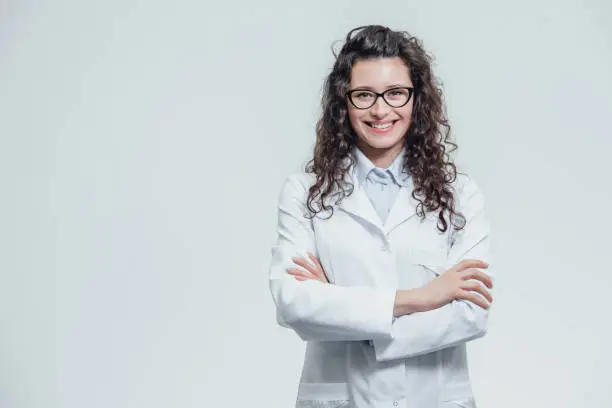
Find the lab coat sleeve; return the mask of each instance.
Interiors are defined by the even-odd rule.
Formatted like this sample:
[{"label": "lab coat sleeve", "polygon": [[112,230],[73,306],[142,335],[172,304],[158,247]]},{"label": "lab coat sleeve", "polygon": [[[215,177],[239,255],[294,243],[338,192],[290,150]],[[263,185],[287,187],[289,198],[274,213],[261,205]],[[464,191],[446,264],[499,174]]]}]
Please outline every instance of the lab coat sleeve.
[{"label": "lab coat sleeve", "polygon": [[[414,313],[397,318],[393,323],[391,339],[372,339],[377,361],[385,361],[416,356],[449,347],[481,337],[486,334],[490,307],[486,310],[467,300],[459,299],[435,310]],[[464,259],[480,259],[488,263],[490,267],[481,270],[494,280],[494,267],[490,252],[490,227],[485,212],[483,195],[473,180],[468,178],[460,192],[461,211],[466,218],[465,228],[456,233],[450,249],[445,270],[449,269]]]},{"label": "lab coat sleeve", "polygon": [[289,267],[300,268],[290,259],[295,256],[304,257],[308,250],[317,256],[314,234],[311,220],[305,217],[307,209],[306,205],[307,187],[297,174],[286,180],[281,190],[278,206],[277,240],[272,249],[272,256],[269,272],[269,286],[276,308],[276,320],[281,326],[293,329],[302,340],[309,341],[352,341],[376,338],[390,338],[396,290],[391,288],[375,288],[363,286],[344,287],[313,280],[298,281],[286,271]]}]

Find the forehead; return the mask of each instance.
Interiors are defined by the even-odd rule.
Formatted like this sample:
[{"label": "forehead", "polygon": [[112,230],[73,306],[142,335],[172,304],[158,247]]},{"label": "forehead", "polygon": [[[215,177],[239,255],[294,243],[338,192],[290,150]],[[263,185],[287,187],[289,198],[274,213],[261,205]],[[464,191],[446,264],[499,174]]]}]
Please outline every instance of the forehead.
[{"label": "forehead", "polygon": [[410,78],[408,67],[400,57],[392,58],[379,58],[360,60],[354,63],[351,72],[350,84],[351,88],[364,87],[370,87],[376,89],[382,89],[397,85],[408,86],[412,85]]}]

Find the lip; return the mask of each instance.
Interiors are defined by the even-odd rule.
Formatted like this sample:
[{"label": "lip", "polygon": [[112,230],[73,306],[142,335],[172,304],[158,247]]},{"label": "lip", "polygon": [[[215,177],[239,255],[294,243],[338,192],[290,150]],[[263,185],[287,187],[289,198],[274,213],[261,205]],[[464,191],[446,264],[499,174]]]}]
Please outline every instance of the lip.
[{"label": "lip", "polygon": [[[366,124],[367,128],[371,131],[375,133],[381,134],[385,134],[391,132],[397,124],[398,120],[392,120],[393,124],[387,128],[383,129],[374,128],[367,123]],[[390,121],[386,121],[384,122],[368,122],[371,123],[381,124],[383,123],[387,123]]]}]

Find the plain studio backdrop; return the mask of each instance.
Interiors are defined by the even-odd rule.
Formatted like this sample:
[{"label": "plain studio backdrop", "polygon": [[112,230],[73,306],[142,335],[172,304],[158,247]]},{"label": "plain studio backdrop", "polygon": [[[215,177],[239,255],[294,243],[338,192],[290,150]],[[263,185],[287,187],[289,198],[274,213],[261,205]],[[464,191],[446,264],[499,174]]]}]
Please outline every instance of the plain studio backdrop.
[{"label": "plain studio backdrop", "polygon": [[355,26],[376,23],[415,33],[435,56],[435,70],[443,82],[460,168],[473,176],[484,191],[492,225],[498,281],[488,336],[469,345],[473,386],[479,407],[612,407],[610,272],[612,191],[609,173],[612,103],[612,7],[608,1],[323,1],[316,2],[58,1],[5,1],[0,2],[0,408],[127,408],[248,407],[285,408],[293,406],[305,346],[293,332],[277,326],[267,280],[270,249],[275,240],[277,198],[284,177],[298,170],[311,155],[322,84],[334,61],[329,47]]}]

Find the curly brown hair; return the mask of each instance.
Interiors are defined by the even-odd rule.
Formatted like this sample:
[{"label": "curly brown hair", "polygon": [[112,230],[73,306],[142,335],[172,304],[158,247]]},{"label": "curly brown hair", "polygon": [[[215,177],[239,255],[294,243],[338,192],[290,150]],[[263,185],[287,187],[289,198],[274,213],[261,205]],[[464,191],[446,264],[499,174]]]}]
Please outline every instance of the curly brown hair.
[{"label": "curly brown hair", "polygon": [[[447,231],[448,223],[443,214],[448,213],[449,220],[458,231],[465,226],[465,217],[455,210],[455,203],[451,184],[457,178],[457,170],[448,153],[457,149],[457,145],[450,140],[450,127],[446,114],[441,87],[431,68],[432,57],[425,51],[420,40],[406,32],[398,32],[382,26],[372,25],[353,29],[348,33],[344,44],[336,58],[332,71],[325,80],[322,98],[322,113],[316,127],[316,139],[313,158],[306,164],[306,173],[315,173],[316,181],[309,189],[307,205],[311,218],[324,211],[332,216],[334,210],[328,200],[335,196],[334,204],[339,204],[342,199],[352,194],[354,186],[345,176],[355,163],[351,153],[356,144],[357,139],[349,120],[346,93],[349,88],[351,69],[358,60],[400,57],[407,65],[414,88],[414,105],[410,127],[404,138],[406,152],[404,165],[415,186],[411,196],[418,201],[417,214],[425,219],[425,212],[439,211],[437,227],[441,232]],[[453,149],[447,152],[447,146]]]}]

